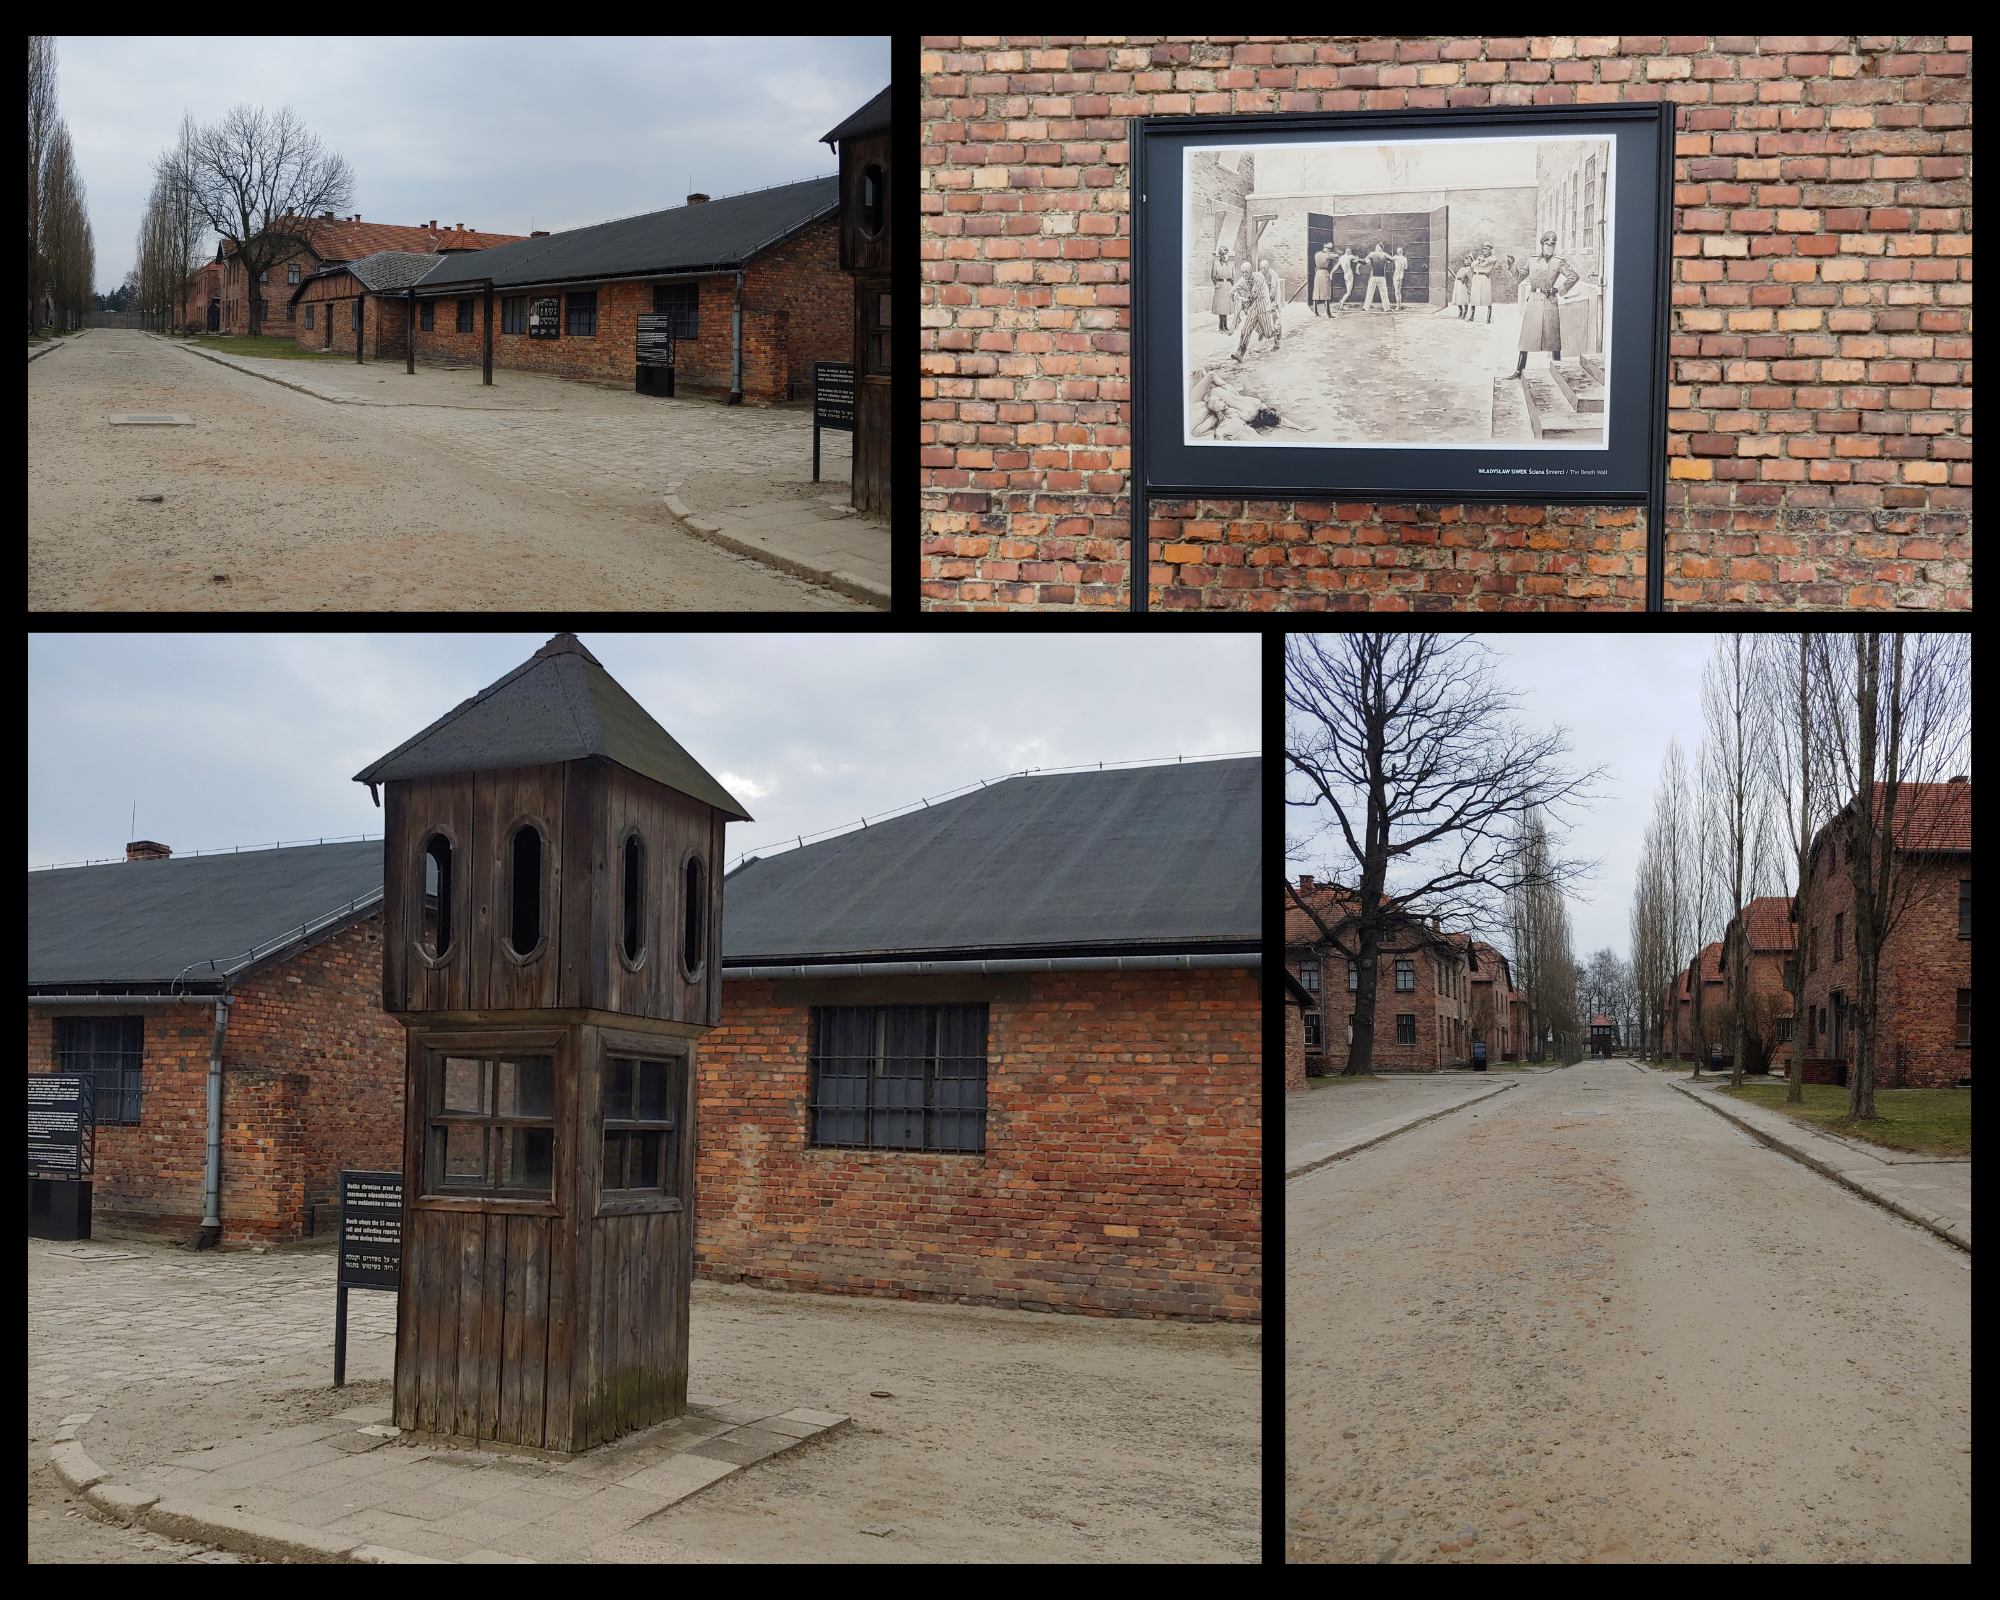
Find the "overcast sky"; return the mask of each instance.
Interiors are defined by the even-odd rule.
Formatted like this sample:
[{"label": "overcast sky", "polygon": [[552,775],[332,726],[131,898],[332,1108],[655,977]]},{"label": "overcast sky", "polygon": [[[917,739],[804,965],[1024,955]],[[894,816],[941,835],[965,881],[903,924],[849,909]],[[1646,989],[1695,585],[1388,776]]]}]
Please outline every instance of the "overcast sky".
[{"label": "overcast sky", "polygon": [[[618,634],[586,631],[578,636],[634,698],[743,804],[755,821],[728,824],[730,860],[1025,768],[1259,750],[1259,637],[1253,634],[1178,637]],[[30,635],[29,866],[118,857],[134,836],[187,850],[381,833],[383,815],[352,775],[533,655],[549,634]]]},{"label": "overcast sky", "polygon": [[[1573,825],[1564,853],[1603,862],[1584,899],[1570,902],[1573,945],[1579,961],[1603,946],[1629,958],[1629,913],[1638,859],[1668,739],[1679,737],[1692,775],[1703,730],[1699,694],[1702,667],[1716,644],[1714,635],[1568,634],[1473,636],[1495,653],[1495,682],[1517,693],[1516,719],[1531,732],[1561,725],[1569,731],[1569,765],[1582,769],[1604,764],[1609,770],[1596,788],[1600,798],[1567,814]],[[1290,874],[1316,870],[1313,859],[1288,862]],[[1480,935],[1504,948],[1506,941],[1487,929]],[[1337,863],[1327,859],[1317,865],[1331,874]]]},{"label": "overcast sky", "polygon": [[560,37],[526,31],[506,38],[376,39],[329,35],[236,37],[197,33],[167,38],[62,37],[58,41],[58,93],[87,191],[100,293],[114,290],[131,266],[155,159],[176,137],[184,109],[206,125],[241,103],[274,111],[289,104],[326,147],[343,155],[356,177],[352,212],[366,220],[412,226],[431,220],[501,233],[552,232],[680,205],[690,191],[720,197],[837,172],[833,149],[816,141],[890,83],[888,37],[709,39]]}]

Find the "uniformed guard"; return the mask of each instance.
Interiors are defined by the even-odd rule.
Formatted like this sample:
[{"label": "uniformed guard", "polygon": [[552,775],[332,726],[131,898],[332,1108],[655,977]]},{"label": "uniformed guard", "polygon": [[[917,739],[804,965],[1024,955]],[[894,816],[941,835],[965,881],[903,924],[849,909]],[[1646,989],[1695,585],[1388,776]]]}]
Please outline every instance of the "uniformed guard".
[{"label": "uniformed guard", "polygon": [[[1315,268],[1310,303],[1315,314],[1322,314],[1319,308],[1322,303],[1331,301],[1332,279],[1334,256],[1329,243],[1323,245],[1314,259]],[[1324,314],[1331,316],[1330,309]]]},{"label": "uniformed guard", "polygon": [[1493,266],[1493,250],[1489,244],[1480,248],[1470,265],[1471,313],[1473,319],[1477,321],[1477,310],[1483,305],[1487,310],[1487,321],[1490,325],[1492,318],[1492,289],[1490,276]]},{"label": "uniformed guard", "polygon": [[1234,274],[1230,265],[1230,248],[1225,242],[1217,246],[1215,259],[1211,265],[1212,294],[1211,311],[1219,317],[1219,331],[1226,333],[1228,329],[1228,317],[1233,305],[1233,286]]},{"label": "uniformed guard", "polygon": [[1552,366],[1561,360],[1561,333],[1559,311],[1560,296],[1581,281],[1581,276],[1566,259],[1556,257],[1557,235],[1551,230],[1540,237],[1540,255],[1530,263],[1523,293],[1522,322],[1516,371],[1502,376],[1520,378],[1528,353],[1539,350],[1549,352]]}]

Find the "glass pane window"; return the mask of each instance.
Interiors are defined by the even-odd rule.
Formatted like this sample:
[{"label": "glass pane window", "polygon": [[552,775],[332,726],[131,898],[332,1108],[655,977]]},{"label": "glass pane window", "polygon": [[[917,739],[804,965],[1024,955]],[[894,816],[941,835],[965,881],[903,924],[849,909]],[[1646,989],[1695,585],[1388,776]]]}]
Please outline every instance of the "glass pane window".
[{"label": "glass pane window", "polygon": [[982,1152],[985,1147],[987,1006],[817,1007],[813,1009],[812,1094],[812,1144]]},{"label": "glass pane window", "polygon": [[1301,985],[1310,994],[1317,995],[1320,991],[1320,971],[1316,961],[1308,961],[1302,965],[1300,972]]},{"label": "glass pane window", "polygon": [[676,340],[693,340],[698,337],[699,321],[699,284],[689,283],[655,285],[653,313],[671,315],[671,337]]},{"label": "glass pane window", "polygon": [[429,332],[434,332],[436,303],[432,300],[426,300],[421,303],[420,310],[420,331]]},{"label": "glass pane window", "polygon": [[1415,1014],[1398,1014],[1397,1019],[1397,1043],[1402,1044],[1412,1044],[1416,1043]]},{"label": "glass pane window", "polygon": [[547,1056],[485,1057],[433,1057],[427,1193],[480,1194],[514,1198],[545,1197],[552,1193],[554,1081],[553,1059]]},{"label": "glass pane window", "polygon": [[566,332],[572,336],[594,336],[596,329],[596,291],[572,293],[567,296],[567,313]]},{"label": "glass pane window", "polygon": [[603,1189],[679,1191],[678,1122],[682,1087],[680,1059],[609,1058],[603,1086]]},{"label": "glass pane window", "polygon": [[508,334],[521,334],[526,332],[526,296],[504,298],[502,302],[502,332]]},{"label": "glass pane window", "polygon": [[474,313],[475,301],[471,299],[460,299],[457,303],[457,312],[456,331],[460,333],[470,333],[474,331]]},{"label": "glass pane window", "polygon": [[1414,991],[1414,961],[1398,959],[1396,963],[1396,987],[1398,991]]}]

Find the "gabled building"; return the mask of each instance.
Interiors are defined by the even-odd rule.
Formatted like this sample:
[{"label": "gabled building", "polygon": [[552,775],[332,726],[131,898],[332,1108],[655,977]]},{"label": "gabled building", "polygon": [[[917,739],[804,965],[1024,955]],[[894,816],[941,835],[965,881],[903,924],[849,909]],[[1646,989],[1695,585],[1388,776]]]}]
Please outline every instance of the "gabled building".
[{"label": "gabled building", "polygon": [[[1384,941],[1377,991],[1373,1063],[1376,1071],[1432,1071],[1469,1062],[1473,1035],[1473,941],[1466,935],[1445,935],[1435,921],[1428,932],[1414,926]],[[1358,992],[1359,967],[1336,951],[1311,916],[1286,899],[1286,966],[1318,1001],[1318,1027],[1308,1015],[1302,1045],[1304,1074],[1340,1070],[1352,1041],[1353,996]],[[1301,877],[1298,888],[1320,915],[1342,938],[1356,918],[1356,898],[1351,890]]]},{"label": "gabled building", "polygon": [[[1754,898],[1727,924],[1718,960],[1723,980],[1723,998],[1731,1008],[1741,1003],[1745,1013],[1746,1041],[1745,1072],[1789,1072],[1793,1043],[1794,1001],[1786,979],[1794,957],[1790,897],[1774,896]],[[1737,944],[1746,940],[1746,986],[1739,996],[1735,980]],[[1734,1037],[1732,1024],[1722,1037],[1726,1056]]]},{"label": "gabled building", "polygon": [[[253,292],[264,301],[262,333],[277,337],[295,337],[300,331],[292,292],[322,267],[356,261],[384,252],[416,254],[432,258],[487,249],[517,240],[523,236],[483,232],[457,224],[440,228],[436,221],[410,226],[363,223],[359,214],[337,218],[329,213],[311,219],[286,220],[286,224],[311,241],[261,274]],[[215,262],[222,276],[215,298],[216,317],[211,331],[245,335],[249,330],[249,298],[253,290],[233,238],[219,240]]]},{"label": "gabled building", "polygon": [[[1715,1059],[1712,1047],[1719,1040],[1718,1021],[1725,998],[1720,942],[1711,942],[1677,976],[1668,993],[1663,1011],[1662,1053],[1677,1059],[1711,1061]],[[1695,976],[1698,970],[1701,987],[1699,1008],[1695,1004]]]},{"label": "gabled building", "polygon": [[[1894,829],[1899,869],[1910,874],[1911,898],[1878,957],[1875,1081],[1878,1087],[1943,1087],[1970,1081],[1971,1025],[1975,1005],[1970,973],[1970,783],[1956,777],[1946,784],[1901,785]],[[1847,839],[1853,801],[1815,836],[1809,859],[1813,890],[1806,896],[1809,924],[1802,935],[1802,1073],[1806,1081],[1844,1083],[1854,1056],[1854,1027],[1849,1014],[1857,983]]]},{"label": "gabled building", "polygon": [[1523,1027],[1520,997],[1513,989],[1510,965],[1505,955],[1484,941],[1473,941],[1468,959],[1472,999],[1469,1014],[1470,1037],[1474,1043],[1486,1042],[1490,1061],[1514,1060],[1521,1051]]},{"label": "gabled building", "polygon": [[[295,1240],[330,1226],[342,1168],[383,1170],[401,1167],[402,1030],[380,1009],[382,843],[378,840],[174,858],[166,845],[135,841],[121,863],[29,872],[29,1072],[94,1072],[97,1120],[93,1210],[98,1221],[192,1239],[212,1218],[223,1241]],[[206,1187],[210,1133],[218,1140],[219,1186]]]},{"label": "gabled building", "polygon": [[384,251],[350,262],[328,265],[307,276],[293,292],[286,305],[286,324],[294,329],[295,342],[305,348],[353,353],[359,339],[365,357],[373,359],[404,359],[407,354],[409,303],[406,291],[438,264],[434,255]]},{"label": "gabled building", "polygon": [[1260,763],[1253,758],[1009,779],[962,798],[738,867],[726,880],[722,1025],[701,1046],[698,1269],[711,1276],[806,1289],[1116,1315],[1258,1320],[1261,1312],[1261,1052]]},{"label": "gabled building", "polygon": [[772,404],[809,395],[814,361],[847,361],[852,353],[855,289],[839,266],[839,179],[829,176],[720,199],[693,194],[683,206],[524,240],[440,261],[416,287],[418,360],[482,361],[490,338],[493,366],[641,387],[638,341],[640,315],[671,317],[674,392]]}]

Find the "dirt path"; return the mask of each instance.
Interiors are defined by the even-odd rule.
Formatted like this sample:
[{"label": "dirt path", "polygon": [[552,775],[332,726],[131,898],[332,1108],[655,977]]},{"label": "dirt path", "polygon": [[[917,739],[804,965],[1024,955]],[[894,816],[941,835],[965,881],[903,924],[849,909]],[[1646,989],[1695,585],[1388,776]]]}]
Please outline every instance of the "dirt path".
[{"label": "dirt path", "polygon": [[[843,597],[697,539],[561,439],[614,399],[577,391],[578,419],[521,412],[430,412],[330,403],[205,360],[136,331],[100,329],[29,367],[29,605],[31,610],[867,610]],[[107,413],[181,411],[197,418],[193,427],[110,427]]]},{"label": "dirt path", "polygon": [[[1260,1548],[1260,1331],[1254,1328],[1128,1321],[765,1291],[700,1282],[693,1293],[690,1388],[717,1396],[771,1396],[851,1415],[850,1428],[811,1448],[766,1462],[631,1530],[625,1558],[812,1561],[1256,1561]],[[324,1250],[189,1255],[158,1243],[99,1239],[85,1260],[30,1242],[30,1560],[200,1560],[200,1549],[92,1524],[46,1468],[47,1442],[64,1416],[91,1413],[78,1438],[117,1482],[176,1455],[390,1399],[392,1297],[354,1296],[346,1389],[331,1389],[332,1252]]]},{"label": "dirt path", "polygon": [[1288,1185],[1287,1522],[1290,1558],[1311,1561],[1970,1561],[1970,1264],[1962,1254],[1770,1151],[1622,1060],[1532,1078],[1511,1092]]}]

